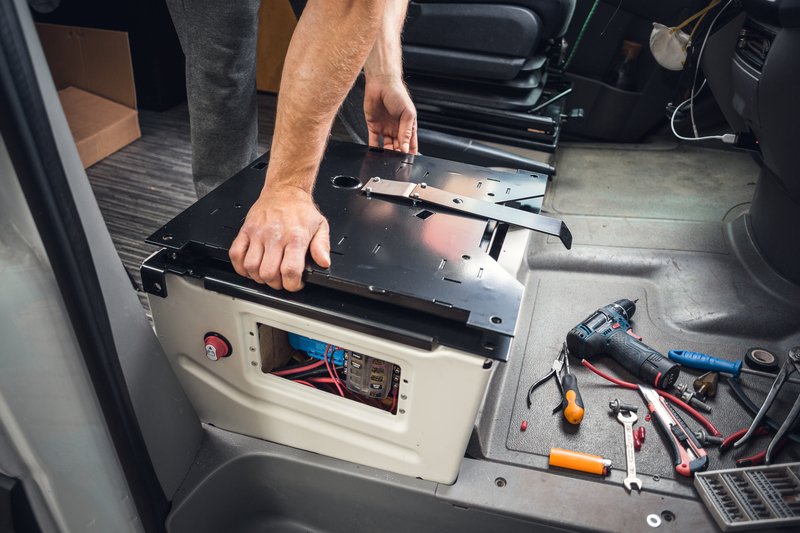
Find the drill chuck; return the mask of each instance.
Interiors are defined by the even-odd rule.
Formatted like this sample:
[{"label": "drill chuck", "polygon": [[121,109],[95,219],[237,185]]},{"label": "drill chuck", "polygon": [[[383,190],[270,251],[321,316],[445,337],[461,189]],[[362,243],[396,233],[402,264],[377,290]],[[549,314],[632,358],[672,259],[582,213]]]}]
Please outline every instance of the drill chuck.
[{"label": "drill chuck", "polygon": [[673,385],[678,379],[680,367],[658,352],[649,347],[633,334],[629,322],[636,309],[635,302],[624,299],[602,307],[573,328],[567,335],[567,345],[570,352],[578,357],[587,359],[597,355],[609,355],[630,372],[646,383],[663,389]]}]

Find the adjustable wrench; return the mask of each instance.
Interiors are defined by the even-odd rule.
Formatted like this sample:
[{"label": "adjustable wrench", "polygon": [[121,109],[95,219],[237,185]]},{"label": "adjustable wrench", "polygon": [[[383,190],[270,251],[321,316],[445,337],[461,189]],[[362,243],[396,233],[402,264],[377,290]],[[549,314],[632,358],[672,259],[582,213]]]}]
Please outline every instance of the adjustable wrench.
[{"label": "adjustable wrench", "polygon": [[636,477],[635,454],[633,439],[633,425],[638,419],[636,414],[632,412],[620,411],[617,415],[618,421],[624,426],[627,469],[627,477],[623,480],[623,484],[630,493],[634,485],[640,492],[642,488],[642,483],[640,479]]}]

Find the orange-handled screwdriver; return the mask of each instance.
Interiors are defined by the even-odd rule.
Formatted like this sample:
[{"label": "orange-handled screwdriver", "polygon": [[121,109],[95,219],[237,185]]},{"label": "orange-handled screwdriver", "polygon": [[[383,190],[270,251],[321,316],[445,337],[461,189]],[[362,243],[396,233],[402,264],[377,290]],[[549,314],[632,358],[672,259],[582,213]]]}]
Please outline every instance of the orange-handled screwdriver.
[{"label": "orange-handled screwdriver", "polygon": [[567,421],[572,424],[577,425],[583,420],[584,414],[584,405],[578,387],[577,378],[570,372],[569,363],[569,353],[565,343],[562,349],[563,357],[563,368],[564,372],[560,380],[562,396],[562,407],[564,416]]},{"label": "orange-handled screwdriver", "polygon": [[566,420],[571,424],[578,425],[583,420],[584,414],[584,405],[578,387],[577,378],[569,372],[569,368],[567,363],[565,373],[562,377],[563,398],[562,403],[563,413]]}]

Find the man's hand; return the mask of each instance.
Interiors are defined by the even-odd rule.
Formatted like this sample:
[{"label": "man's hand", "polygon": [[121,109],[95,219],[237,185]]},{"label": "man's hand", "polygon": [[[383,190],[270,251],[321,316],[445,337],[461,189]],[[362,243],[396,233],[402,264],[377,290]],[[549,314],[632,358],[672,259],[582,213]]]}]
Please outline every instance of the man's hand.
[{"label": "man's hand", "polygon": [[234,268],[237,273],[278,290],[299,291],[303,286],[302,277],[306,260],[306,251],[310,249],[312,259],[322,268],[330,268],[329,225],[315,205],[310,194],[301,188],[286,185],[273,192],[265,190],[251,208],[238,235],[232,244],[229,253]]},{"label": "man's hand", "polygon": [[364,109],[369,135],[369,145],[413,154],[417,154],[417,113],[405,86],[399,77],[391,76],[367,76],[365,86]]}]

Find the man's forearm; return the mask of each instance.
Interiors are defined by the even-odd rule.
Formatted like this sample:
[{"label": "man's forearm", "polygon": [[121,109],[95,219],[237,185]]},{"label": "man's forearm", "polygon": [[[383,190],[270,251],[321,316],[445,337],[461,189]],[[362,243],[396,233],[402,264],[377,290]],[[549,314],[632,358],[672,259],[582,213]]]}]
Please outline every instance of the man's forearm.
[{"label": "man's forearm", "polygon": [[309,2],[299,22],[287,53],[282,77],[270,163],[264,190],[267,194],[286,187],[297,187],[308,192],[312,190],[317,171],[335,115],[372,48],[381,25],[384,8],[383,1],[345,1],[319,0]]},{"label": "man's forearm", "polygon": [[402,78],[402,63],[401,34],[408,4],[407,0],[387,0],[383,13],[380,30],[364,66],[365,75],[369,77]]}]

